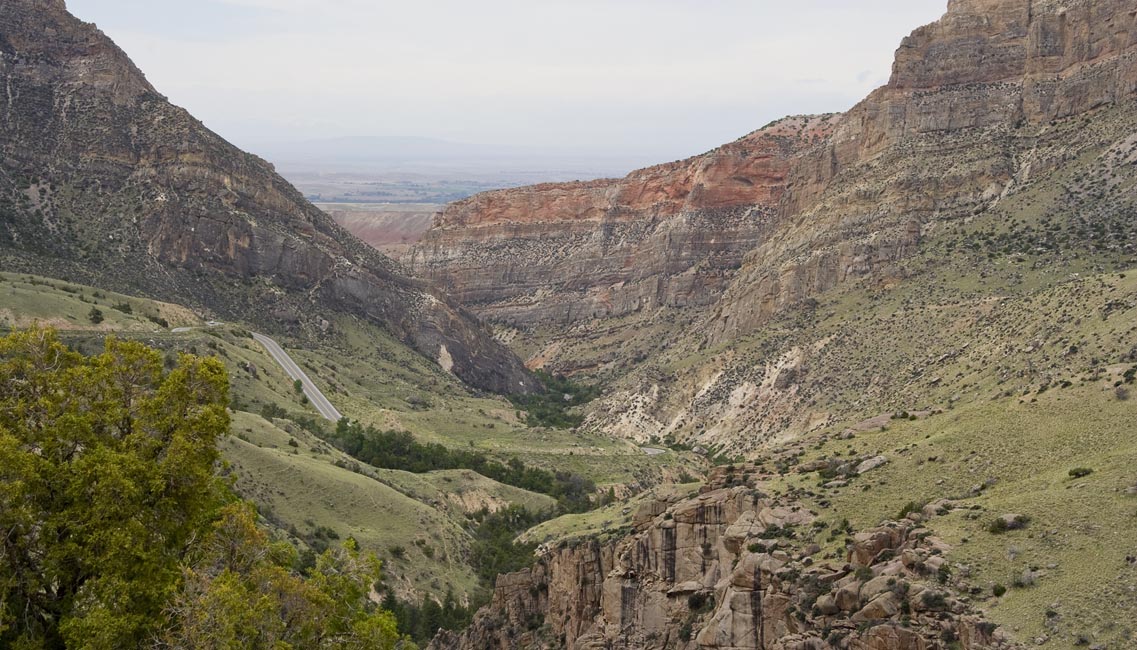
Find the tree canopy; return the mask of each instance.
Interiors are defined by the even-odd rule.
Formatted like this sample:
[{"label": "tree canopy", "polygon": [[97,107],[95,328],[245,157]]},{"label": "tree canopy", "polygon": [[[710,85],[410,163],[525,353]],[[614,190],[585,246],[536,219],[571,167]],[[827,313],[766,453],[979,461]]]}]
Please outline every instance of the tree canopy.
[{"label": "tree canopy", "polygon": [[159,645],[174,650],[276,650],[282,648],[311,648],[345,650],[388,650],[405,644],[398,633],[394,614],[379,609],[369,598],[371,588],[380,581],[380,564],[374,554],[363,554],[350,537],[339,549],[329,549],[319,556],[307,577],[291,571],[297,560],[296,548],[285,542],[272,543],[265,531],[257,527],[255,512],[248,503],[236,503],[227,507],[185,571],[185,583],[170,607],[173,625],[164,633]]},{"label": "tree canopy", "polygon": [[52,330],[35,329],[0,338],[0,644],[18,648],[97,647],[137,647],[147,636],[179,581],[179,563],[194,535],[214,513],[223,494],[212,469],[217,457],[216,441],[228,428],[228,383],[224,367],[215,360],[184,356],[172,371],[164,373],[161,354],[141,344],[108,339],[103,354],[89,358],[69,350]]},{"label": "tree canopy", "polygon": [[321,555],[306,576],[292,570],[297,550],[287,543],[275,543],[259,528],[253,507],[236,499],[215,472],[219,457],[217,442],[229,429],[227,372],[219,360],[182,354],[173,369],[165,370],[160,352],[139,343],[107,338],[103,354],[87,357],[70,350],[53,330],[35,328],[0,338],[0,647],[27,650],[138,648],[373,648],[387,650],[400,644],[393,617],[379,610],[368,596],[380,570],[377,558],[360,553],[352,540]]}]

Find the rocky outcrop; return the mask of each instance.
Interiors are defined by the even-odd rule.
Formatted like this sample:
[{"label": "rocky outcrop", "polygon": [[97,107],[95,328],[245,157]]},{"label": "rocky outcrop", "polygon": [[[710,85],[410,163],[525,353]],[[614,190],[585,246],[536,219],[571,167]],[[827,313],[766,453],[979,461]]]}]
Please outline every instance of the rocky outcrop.
[{"label": "rocky outcrop", "polygon": [[472,308],[491,319],[524,326],[620,316],[664,306],[703,306],[715,301],[744,254],[762,239],[786,188],[786,177],[797,155],[827,137],[834,116],[788,118],[701,156],[634,172],[623,179],[544,185],[486,193],[448,206],[406,260],[413,272],[439,284]]},{"label": "rocky outcrop", "polygon": [[[1122,251],[1133,251],[1129,192],[1103,192],[1131,177],[1132,137],[1137,128],[1133,79],[1137,72],[1137,1],[1057,2],[953,1],[941,21],[916,30],[899,48],[891,81],[835,121],[828,139],[795,157],[780,204],[769,220],[770,226],[706,316],[667,340],[667,350],[653,349],[592,407],[588,426],[639,441],[675,439],[744,455],[775,439],[788,439],[839,421],[856,421],[899,406],[953,401],[962,387],[933,369],[960,354],[960,344],[935,319],[912,316],[921,307],[934,315],[968,302],[978,315],[1007,295],[1013,279],[988,284],[985,276],[1043,253],[1056,270],[1084,255],[1101,259],[1100,268],[1126,269]],[[862,327],[858,318],[892,318],[888,313],[863,309],[888,293],[906,293],[914,301],[899,318],[915,328]],[[935,298],[941,268],[976,275],[978,289]],[[1003,337],[979,315],[956,331],[957,337],[993,340]],[[980,223],[990,232],[1013,230],[999,246],[964,241],[964,233]],[[1015,220],[1068,232],[1066,243],[1042,242]],[[923,339],[902,350],[894,343],[918,328]],[[1005,323],[1007,331],[1033,328],[1029,322]],[[1094,230],[1112,233],[1108,242],[1088,234]],[[906,405],[895,401],[897,392],[907,392]],[[1052,254],[1060,246],[1068,250],[1061,259]],[[856,398],[833,398],[846,391]]]},{"label": "rocky outcrop", "polygon": [[545,550],[532,568],[499,578],[492,603],[478,613],[469,629],[459,634],[443,632],[430,646],[435,650],[488,650],[510,648],[639,649],[903,650],[952,647],[967,649],[1010,647],[1007,638],[995,626],[985,622],[948,588],[933,582],[948,547],[913,521],[895,522],[855,535],[839,562],[824,554],[813,538],[822,528],[813,526],[814,515],[791,502],[772,498],[754,487],[761,479],[753,466],[718,468],[701,494],[683,500],[646,502],[635,515],[633,535],[615,542],[571,542]]},{"label": "rocky outcrop", "polygon": [[914,31],[898,48],[891,80],[839,119],[824,145],[797,159],[771,235],[751,252],[719,305],[710,328],[712,341],[726,341],[757,326],[776,311],[790,307],[846,281],[872,276],[886,277],[897,272],[897,262],[916,251],[922,233],[989,207],[1019,184],[1054,164],[1053,160],[1030,160],[1036,141],[1049,123],[1131,100],[1137,88],[1137,3],[1133,0],[1081,0],[1070,2],[1027,0],[952,0],[942,20]]},{"label": "rocky outcrop", "polygon": [[81,278],[98,284],[207,308],[220,317],[255,322],[258,327],[319,335],[332,310],[365,317],[432,359],[446,359],[454,373],[474,386],[501,392],[531,391],[536,385],[518,361],[473,318],[445,296],[426,284],[406,278],[396,264],[362,244],[308,202],[263,160],[239,151],[157,93],[123,52],[93,26],[75,19],[58,0],[7,0],[0,5],[0,177],[0,250],[5,268]]}]

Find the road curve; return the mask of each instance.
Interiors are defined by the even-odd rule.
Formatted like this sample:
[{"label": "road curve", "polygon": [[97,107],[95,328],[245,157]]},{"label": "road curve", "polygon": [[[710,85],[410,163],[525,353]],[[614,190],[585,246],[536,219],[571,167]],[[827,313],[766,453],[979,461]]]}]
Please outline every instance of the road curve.
[{"label": "road curve", "polygon": [[252,337],[263,347],[294,381],[298,379],[302,382],[303,391],[311,403],[324,418],[337,423],[342,417],[340,413],[331,403],[305,373],[275,341],[265,335],[253,332]]}]

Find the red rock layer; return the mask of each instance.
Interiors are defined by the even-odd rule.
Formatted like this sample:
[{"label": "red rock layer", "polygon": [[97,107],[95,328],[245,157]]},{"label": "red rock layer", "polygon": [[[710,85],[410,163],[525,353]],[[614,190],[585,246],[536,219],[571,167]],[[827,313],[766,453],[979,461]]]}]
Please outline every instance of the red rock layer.
[{"label": "red rock layer", "polygon": [[725,285],[725,279],[740,262],[742,253],[754,246],[785,191],[787,176],[797,155],[827,138],[834,116],[788,118],[699,157],[633,172],[623,179],[544,185],[481,194],[449,206],[406,259],[415,273],[437,282],[484,315],[520,324],[618,315],[662,305],[709,304]]}]

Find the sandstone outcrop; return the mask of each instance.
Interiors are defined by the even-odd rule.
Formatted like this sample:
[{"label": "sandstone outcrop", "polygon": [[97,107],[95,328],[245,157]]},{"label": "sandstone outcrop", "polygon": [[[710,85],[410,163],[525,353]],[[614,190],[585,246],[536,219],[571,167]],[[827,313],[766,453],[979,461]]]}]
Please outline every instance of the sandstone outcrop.
[{"label": "sandstone outcrop", "polygon": [[501,392],[531,391],[536,385],[517,359],[456,303],[426,284],[406,278],[396,264],[359,242],[307,201],[263,160],[238,150],[161,96],[119,48],[97,29],[72,17],[60,0],[4,0],[0,8],[0,124],[0,247],[4,268],[60,275],[209,309],[219,317],[257,323],[258,327],[319,335],[322,311],[339,311],[369,319],[431,359],[447,358],[454,373],[474,386]]},{"label": "sandstone outcrop", "polygon": [[481,194],[448,206],[406,260],[413,273],[434,281],[485,317],[515,325],[566,324],[594,318],[608,318],[660,307],[703,306],[715,301],[744,254],[761,240],[786,189],[786,177],[797,155],[827,138],[834,116],[787,118],[699,157],[633,172],[623,179],[544,185]]},{"label": "sandstone outcrop", "polygon": [[946,547],[912,521],[894,522],[856,535],[841,560],[826,559],[809,539],[816,533],[813,514],[784,499],[774,499],[762,493],[754,467],[718,468],[700,494],[680,500],[644,504],[635,517],[635,533],[617,542],[582,541],[545,549],[533,568],[499,578],[492,603],[478,613],[471,627],[459,634],[442,632],[430,646],[435,650],[493,650],[499,648],[559,648],[621,650],[704,649],[855,650],[902,650],[953,647],[968,649],[1010,647],[1001,631],[977,616],[947,588],[934,582],[934,565]]},{"label": "sandstone outcrop", "polygon": [[[1137,71],[1137,1],[1062,2],[953,1],[942,20],[917,30],[899,47],[891,81],[832,122],[831,136],[795,157],[782,198],[763,235],[714,305],[666,342],[684,358],[703,361],[677,364],[668,351],[651,350],[643,369],[632,369],[592,411],[590,426],[636,440],[671,439],[744,453],[777,437],[792,437],[836,421],[856,421],[897,405],[892,401],[899,390],[918,401],[937,391],[950,401],[949,378],[928,370],[972,353],[928,324],[921,343],[879,366],[879,351],[892,346],[880,332],[846,325],[818,332],[807,327],[837,313],[857,313],[851,303],[825,303],[860,291],[860,301],[915,285],[925,297],[937,289],[926,285],[938,266],[949,267],[964,255],[957,236],[978,219],[997,232],[1016,218],[1070,231],[1067,258],[1036,262],[1059,266],[1077,257],[1113,249],[1111,264],[1123,271],[1134,250],[1128,194],[1088,188],[1112,187],[1129,176],[1137,118],[1133,93]],[[969,259],[985,273],[1056,248],[1019,232],[997,250],[985,247],[987,260]],[[978,292],[945,300],[974,300],[973,311],[985,315],[1007,286],[982,285]],[[1089,241],[1082,223],[1111,234],[1109,242]],[[965,322],[989,336],[1001,336],[980,316]],[[835,405],[833,395],[847,389],[860,397]],[[955,309],[932,298],[924,309]],[[1022,322],[1001,325],[1004,330],[1031,328]],[[767,341],[760,345],[738,345],[750,339]]]}]

